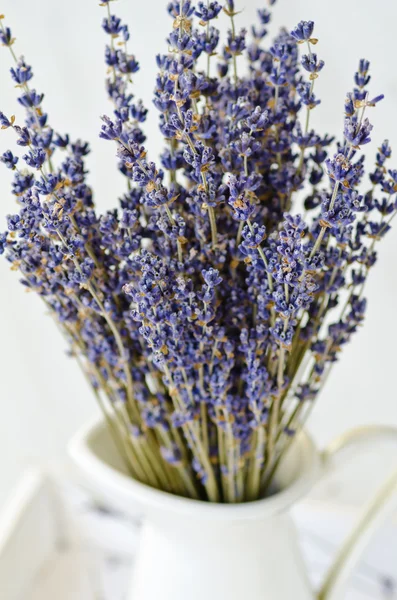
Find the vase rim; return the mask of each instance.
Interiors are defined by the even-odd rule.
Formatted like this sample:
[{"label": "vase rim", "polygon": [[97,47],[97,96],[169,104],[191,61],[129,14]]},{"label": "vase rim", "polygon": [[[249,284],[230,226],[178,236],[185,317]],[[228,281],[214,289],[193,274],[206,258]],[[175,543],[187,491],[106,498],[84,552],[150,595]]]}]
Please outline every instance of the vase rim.
[{"label": "vase rim", "polygon": [[242,521],[262,519],[284,511],[294,504],[308,492],[318,477],[321,466],[320,456],[310,435],[302,430],[288,452],[299,466],[298,470],[291,483],[275,494],[259,500],[233,504],[216,503],[188,498],[157,489],[140,482],[100,457],[96,449],[100,440],[107,443],[111,440],[105,421],[97,418],[77,432],[70,441],[68,447],[69,455],[77,466],[92,481],[94,486],[118,506],[128,511],[130,503],[135,504],[134,511],[135,515],[137,503],[141,508],[143,513],[154,510],[208,520],[225,521]]}]

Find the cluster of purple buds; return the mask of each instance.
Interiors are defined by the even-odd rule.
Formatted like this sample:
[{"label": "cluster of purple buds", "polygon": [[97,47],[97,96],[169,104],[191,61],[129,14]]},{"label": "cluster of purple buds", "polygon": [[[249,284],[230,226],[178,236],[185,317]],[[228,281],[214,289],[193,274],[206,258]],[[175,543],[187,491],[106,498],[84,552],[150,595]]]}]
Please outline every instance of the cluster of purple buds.
[{"label": "cluster of purple buds", "polygon": [[[153,103],[165,144],[157,158],[148,156],[143,126],[150,112],[134,94],[132,78],[140,66],[132,50],[128,26],[112,11],[114,2],[102,0],[107,92],[113,113],[103,116],[99,136],[114,146],[118,172],[126,188],[116,207],[101,214],[96,209],[85,163],[89,146],[54,129],[44,107],[44,94],[34,89],[32,67],[15,53],[13,34],[0,18],[0,42],[12,50],[11,77],[26,115],[24,124],[0,111],[0,127],[15,132],[15,149],[3,151],[0,160],[13,176],[11,189],[19,209],[7,216],[7,231],[0,234],[0,252],[21,275],[23,285],[37,293],[54,316],[88,378],[132,475],[145,483],[181,495],[213,501],[238,502],[257,499],[266,492],[273,469],[305,419],[342,349],[363,323],[366,306],[364,291],[370,269],[377,261],[377,243],[388,233],[397,211],[397,171],[390,166],[391,148],[386,140],[377,151],[374,169],[366,172],[362,150],[371,140],[370,110],[384,97],[369,95],[369,62],[360,59],[352,90],[346,95],[342,137],[317,134],[311,124],[311,111],[319,106],[315,84],[325,71],[312,21],[302,21],[291,31],[281,30],[270,42],[271,10],[261,9],[250,31],[236,26],[240,11],[234,2],[177,0],[169,2],[170,31],[162,54],[158,54]],[[223,42],[216,23],[225,18],[230,26]]]}]

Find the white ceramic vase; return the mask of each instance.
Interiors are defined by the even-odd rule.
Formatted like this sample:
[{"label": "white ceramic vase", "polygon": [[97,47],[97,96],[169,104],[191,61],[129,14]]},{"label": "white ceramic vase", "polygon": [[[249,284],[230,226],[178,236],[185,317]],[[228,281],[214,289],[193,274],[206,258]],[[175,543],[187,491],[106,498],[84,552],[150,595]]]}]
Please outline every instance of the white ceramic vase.
[{"label": "white ceramic vase", "polygon": [[341,549],[320,590],[312,591],[300,552],[293,523],[289,514],[290,509],[340,456],[345,456],[345,451],[356,452],[362,444],[376,444],[377,439],[391,437],[397,441],[397,430],[387,427],[371,427],[354,430],[339,439],[323,453],[319,453],[308,435],[301,433],[280,465],[276,477],[279,493],[263,500],[236,505],[212,504],[179,497],[153,489],[134,480],[126,474],[105,425],[97,422],[76,435],[70,445],[70,452],[75,462],[100,493],[119,509],[135,517],[138,511],[142,515],[143,523],[138,554],[134,566],[128,600],[314,600],[343,600],[345,584],[349,573],[356,563],[370,536],[397,505],[397,472],[392,475],[365,510],[357,527]]}]

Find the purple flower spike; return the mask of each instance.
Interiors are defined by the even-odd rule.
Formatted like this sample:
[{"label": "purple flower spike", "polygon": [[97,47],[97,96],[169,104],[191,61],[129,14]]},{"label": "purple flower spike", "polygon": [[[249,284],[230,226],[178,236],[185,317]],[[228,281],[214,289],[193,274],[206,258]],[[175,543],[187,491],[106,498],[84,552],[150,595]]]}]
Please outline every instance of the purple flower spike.
[{"label": "purple flower spike", "polygon": [[[327,74],[323,59],[315,52],[314,21],[300,21],[290,34],[285,28],[270,37],[271,5],[258,11],[250,28],[240,28],[246,16],[236,1],[167,0],[169,32],[162,49],[153,48],[158,70],[153,91],[153,110],[158,113],[160,140],[146,139],[151,127],[144,131],[150,108],[139,99],[140,80],[136,22],[130,27],[113,12],[118,3],[102,0],[105,80],[110,112],[102,117],[99,137],[111,143],[121,185],[107,162],[101,164],[107,181],[105,211],[95,201],[105,191],[95,189],[89,142],[62,131],[45,111],[45,96],[36,86],[33,68],[15,51],[11,30],[0,20],[0,39],[11,62],[11,86],[17,87],[17,118],[0,112],[0,125],[24,152],[6,150],[0,157],[8,172],[15,203],[0,234],[0,253],[19,274],[24,287],[40,296],[70,343],[69,355],[77,358],[113,425],[112,432],[131,475],[149,486],[199,500],[233,504],[261,499],[268,493],[271,476],[322,388],[330,370],[365,319],[367,279],[378,258],[378,245],[393,227],[397,213],[397,172],[387,140],[378,147],[374,166],[369,168],[362,154],[372,135],[371,112],[384,97],[367,89],[372,83],[368,60],[360,59],[348,94],[338,100],[344,114],[343,133],[337,137],[316,131],[311,112],[321,110],[318,79]],[[225,19],[224,34],[215,26]]]}]

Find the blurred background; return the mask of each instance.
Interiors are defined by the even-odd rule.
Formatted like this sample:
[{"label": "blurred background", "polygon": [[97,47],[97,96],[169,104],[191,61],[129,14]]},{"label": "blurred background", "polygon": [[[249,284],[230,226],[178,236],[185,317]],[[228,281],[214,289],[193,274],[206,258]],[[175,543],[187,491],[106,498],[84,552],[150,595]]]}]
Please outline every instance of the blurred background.
[{"label": "blurred background", "polygon": [[[96,414],[95,402],[76,364],[67,357],[65,344],[39,299],[25,291],[5,260],[0,261],[0,507],[25,468],[38,463],[50,464],[65,456],[65,444],[79,426]],[[114,146],[99,139],[100,115],[110,111],[103,85],[105,67],[103,62],[105,35],[100,26],[104,13],[97,0],[69,0],[65,2],[50,0],[3,0],[1,9],[16,38],[15,51],[33,65],[35,89],[45,92],[45,108],[54,127],[60,132],[89,141],[93,152],[87,159],[98,208],[103,210],[114,206],[125,185],[115,166]],[[368,58],[372,62],[370,94],[385,93],[385,99],[369,116],[374,125],[373,142],[367,149],[368,161],[373,162],[376,149],[386,137],[396,149],[392,162],[397,168],[397,76],[392,64],[396,51],[395,24],[397,16],[397,4],[390,0],[351,2],[344,0],[323,1],[315,0],[279,0],[273,8],[272,34],[283,24],[290,30],[300,19],[316,21],[315,35],[319,38],[317,53],[327,63],[316,85],[316,92],[323,102],[312,114],[312,123],[322,132],[340,135],[343,125],[343,104],[346,91],[351,89],[353,75],[360,58]],[[397,227],[380,246],[379,265],[373,270],[367,289],[369,305],[365,327],[357,334],[333,372],[310,419],[309,428],[320,446],[349,427],[373,422],[397,425],[396,362],[397,318]],[[156,72],[155,53],[166,50],[165,38],[172,22],[165,13],[166,0],[118,0],[112,8],[130,25],[131,37],[129,48],[135,52],[142,69],[134,78],[136,94],[150,107]],[[0,48],[0,109],[8,115],[15,114],[20,123],[23,115],[16,102],[16,91],[9,76],[11,58],[6,48]],[[5,214],[16,212],[10,192],[11,173],[2,167],[0,174],[1,231],[5,230]],[[236,17],[238,27],[248,26],[255,18],[256,9],[266,7],[266,0],[235,0],[242,13]],[[357,496],[369,470],[377,471],[385,459],[375,449],[356,472],[357,481],[352,486]],[[157,113],[152,109],[146,129],[150,154],[157,159],[161,137],[157,130]],[[0,131],[0,154],[14,145],[14,137],[11,131]],[[228,26],[228,18],[223,14],[216,24],[225,32]]]}]

